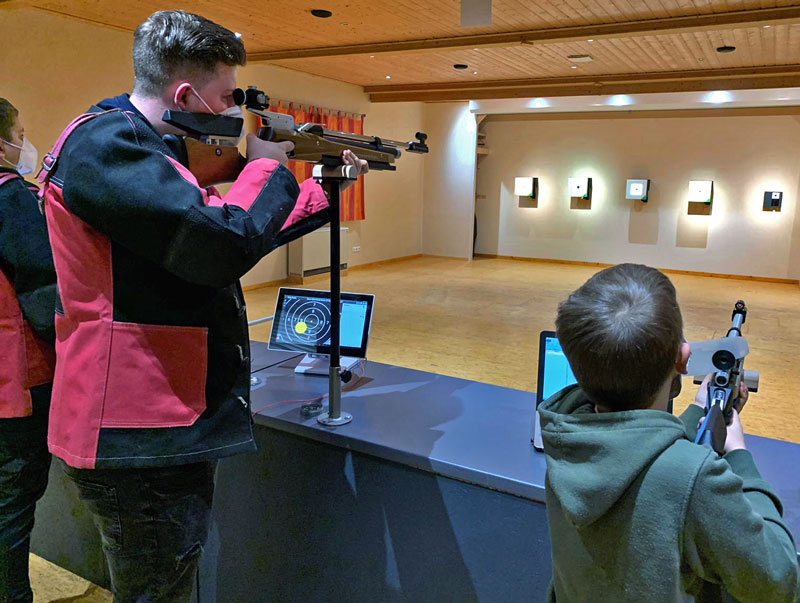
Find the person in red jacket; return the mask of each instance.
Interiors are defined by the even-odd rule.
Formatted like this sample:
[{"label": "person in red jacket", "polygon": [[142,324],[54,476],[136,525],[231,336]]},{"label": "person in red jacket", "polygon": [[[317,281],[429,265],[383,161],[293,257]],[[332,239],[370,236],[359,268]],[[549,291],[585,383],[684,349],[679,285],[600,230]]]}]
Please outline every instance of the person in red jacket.
[{"label": "person in red jacket", "polygon": [[51,385],[55,361],[54,342],[54,314],[56,279],[45,221],[39,210],[36,189],[21,177],[33,171],[37,163],[37,151],[24,135],[24,129],[16,108],[5,99],[0,98],[0,603],[33,601],[28,572],[30,537],[34,522],[35,505],[44,493],[47,484],[50,459],[46,441]]},{"label": "person in red jacket", "polygon": [[[161,137],[183,132],[161,120],[165,110],[220,113],[233,111],[236,67],[245,63],[245,50],[238,36],[205,18],[181,11],[160,11],[152,15],[135,30],[133,46],[134,85],[132,94],[103,100],[69,126],[44,161],[40,177],[59,287],[56,313],[57,355],[49,434],[49,450],[67,464],[67,471],[100,530],[116,601],[188,601],[209,525],[216,461],[222,457],[254,450],[249,401],[250,356],[246,312],[239,279],[270,251],[327,223],[328,201],[320,186],[312,180],[298,184],[284,164],[291,143],[274,144],[248,136],[246,165],[225,196],[202,186]],[[366,172],[366,163],[348,154],[343,160]]]}]

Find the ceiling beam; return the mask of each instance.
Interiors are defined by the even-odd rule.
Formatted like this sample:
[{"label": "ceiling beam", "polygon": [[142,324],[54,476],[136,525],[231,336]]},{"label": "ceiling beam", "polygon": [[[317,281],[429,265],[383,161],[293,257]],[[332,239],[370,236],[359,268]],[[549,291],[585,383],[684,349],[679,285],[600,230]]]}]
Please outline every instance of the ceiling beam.
[{"label": "ceiling beam", "polygon": [[800,23],[800,6],[783,7],[634,21],[548,29],[517,31],[513,32],[350,45],[258,52],[248,53],[248,59],[253,62],[273,62],[282,60],[366,54],[397,53],[488,47],[561,43],[595,39],[632,37],[754,27],[769,25]]},{"label": "ceiling beam", "polygon": [[437,102],[505,98],[519,98],[653,93],[774,88],[800,87],[800,65],[778,66],[633,74],[565,77],[558,78],[491,81],[464,83],[373,86],[363,88],[373,102],[407,102],[412,101]]}]

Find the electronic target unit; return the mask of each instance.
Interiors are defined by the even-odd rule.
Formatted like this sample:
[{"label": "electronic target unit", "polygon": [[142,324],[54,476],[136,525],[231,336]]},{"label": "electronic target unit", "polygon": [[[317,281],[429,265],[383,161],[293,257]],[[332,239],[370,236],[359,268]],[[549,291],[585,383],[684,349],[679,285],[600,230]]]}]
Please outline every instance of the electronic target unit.
[{"label": "electronic target unit", "polygon": [[648,197],[650,186],[650,179],[628,179],[626,185],[626,199],[639,200],[645,203],[648,201]]},{"label": "electronic target unit", "polygon": [[[287,288],[280,287],[268,347],[273,350],[305,352],[306,356],[295,369],[296,373],[329,375],[328,359],[331,342],[331,322],[330,291]],[[362,359],[366,358],[367,345],[371,324],[374,295],[342,292],[340,308],[341,324],[340,328],[341,364],[343,369],[350,370]]]}]

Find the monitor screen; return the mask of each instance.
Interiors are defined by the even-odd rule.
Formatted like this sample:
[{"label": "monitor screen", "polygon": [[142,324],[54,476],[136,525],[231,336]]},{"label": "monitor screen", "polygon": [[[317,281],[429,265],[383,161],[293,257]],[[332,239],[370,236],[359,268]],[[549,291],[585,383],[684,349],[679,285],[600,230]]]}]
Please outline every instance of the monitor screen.
[{"label": "monitor screen", "polygon": [[576,380],[567,359],[562,350],[560,343],[553,332],[543,332],[541,336],[539,366],[539,379],[537,389],[537,404],[545,400],[565,387],[574,384]]},{"label": "monitor screen", "polygon": [[[269,349],[302,352],[316,354],[329,354],[331,341],[330,291],[326,291],[280,288],[269,343]],[[341,318],[340,333],[341,355],[365,359],[368,338],[370,329],[374,296],[369,294],[346,293],[342,292],[341,297],[340,314]]]}]

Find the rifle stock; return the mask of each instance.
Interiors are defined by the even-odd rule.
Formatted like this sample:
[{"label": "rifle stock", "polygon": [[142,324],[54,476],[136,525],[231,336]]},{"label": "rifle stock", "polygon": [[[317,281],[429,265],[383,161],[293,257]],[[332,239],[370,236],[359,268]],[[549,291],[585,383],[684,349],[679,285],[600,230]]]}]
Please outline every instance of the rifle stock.
[{"label": "rifle stock", "polygon": [[229,144],[215,144],[198,140],[189,136],[183,137],[172,135],[167,135],[162,138],[177,157],[180,163],[189,169],[203,188],[218,184],[233,182],[238,176],[246,163],[246,159],[240,155],[237,147]]}]

